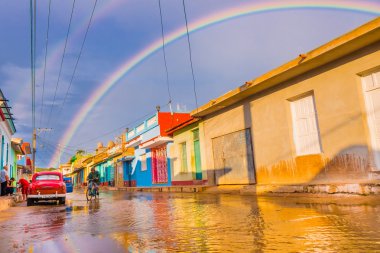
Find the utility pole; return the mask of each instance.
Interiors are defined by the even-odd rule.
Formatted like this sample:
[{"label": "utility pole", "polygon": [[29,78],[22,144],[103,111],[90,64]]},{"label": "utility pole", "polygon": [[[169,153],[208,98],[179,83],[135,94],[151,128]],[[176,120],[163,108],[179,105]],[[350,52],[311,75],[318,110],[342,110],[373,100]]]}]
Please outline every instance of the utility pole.
[{"label": "utility pole", "polygon": [[33,134],[32,149],[32,172],[34,175],[35,171],[35,165],[36,149],[36,129],[34,126],[33,130]]},{"label": "utility pole", "polygon": [[31,82],[32,104],[32,125],[33,129],[32,142],[32,172],[35,173],[35,165],[36,141],[36,137],[35,116],[35,66],[36,60],[35,62],[36,42],[36,0],[32,1],[33,0],[30,0],[30,23],[31,27],[30,31],[31,31],[30,35],[31,35],[30,39],[31,49]]}]

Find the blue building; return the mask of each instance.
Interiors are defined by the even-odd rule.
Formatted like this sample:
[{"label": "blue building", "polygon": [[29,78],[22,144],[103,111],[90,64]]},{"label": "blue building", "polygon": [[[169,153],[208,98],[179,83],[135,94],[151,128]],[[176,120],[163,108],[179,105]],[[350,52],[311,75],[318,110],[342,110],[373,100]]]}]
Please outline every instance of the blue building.
[{"label": "blue building", "polygon": [[126,133],[126,148],[134,147],[134,157],[124,157],[121,159],[123,162],[123,177],[125,186],[140,187],[169,186],[171,185],[171,165],[170,157],[168,151],[172,142],[172,138],[167,134],[166,130],[180,123],[190,119],[190,115],[186,113],[157,112],[156,114],[150,117]]}]

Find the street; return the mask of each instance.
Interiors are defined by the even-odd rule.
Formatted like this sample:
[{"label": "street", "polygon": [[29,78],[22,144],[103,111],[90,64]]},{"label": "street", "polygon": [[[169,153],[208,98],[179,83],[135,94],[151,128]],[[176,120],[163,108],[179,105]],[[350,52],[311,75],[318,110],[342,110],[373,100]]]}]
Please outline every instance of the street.
[{"label": "street", "polygon": [[368,203],[351,203],[350,197],[343,197],[348,200],[340,204],[333,203],[328,199],[319,198],[315,201],[311,198],[281,197],[259,197],[228,194],[148,193],[102,192],[99,201],[86,202],[83,192],[68,194],[68,200],[65,207],[50,203],[43,203],[37,206],[28,207],[23,203],[0,213],[1,252],[262,252],[278,251],[285,252],[380,252],[380,215],[380,201],[376,198]]}]

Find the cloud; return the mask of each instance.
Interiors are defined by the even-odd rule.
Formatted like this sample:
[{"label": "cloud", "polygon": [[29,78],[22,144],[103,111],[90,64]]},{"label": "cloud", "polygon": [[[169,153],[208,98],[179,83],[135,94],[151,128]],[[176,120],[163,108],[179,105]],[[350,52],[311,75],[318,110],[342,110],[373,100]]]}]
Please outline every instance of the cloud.
[{"label": "cloud", "polygon": [[[52,1],[50,32],[44,96],[44,120],[39,124],[44,64],[47,17],[47,1],[41,1],[38,9],[36,98],[37,104],[36,110],[38,126],[55,128],[52,132],[43,135],[51,142],[52,147],[40,150],[41,160],[49,160],[54,148],[71,121],[91,94],[124,62],[161,37],[161,29],[157,2],[149,0],[135,1],[100,1],[95,13],[95,19],[90,29],[81,59],[64,108],[60,110],[68,86],[83,37],[93,1],[77,1],[59,86],[54,104],[50,127],[46,125],[48,114],[52,105],[58,76],[72,1]],[[374,17],[374,15],[336,10],[288,10],[251,15],[220,23],[194,33],[190,34],[198,103],[200,105],[294,58],[299,54],[312,49],[356,27]],[[65,157],[77,147],[94,148],[97,141],[106,141],[121,133],[123,126],[128,125],[132,127],[144,120],[144,116],[155,111],[155,106],[168,104],[168,96],[162,51],[159,51],[136,67],[111,89],[96,105],[85,120],[69,145],[74,146],[63,156]],[[31,115],[30,64],[28,4],[20,4],[6,1],[0,5],[0,29],[8,32],[1,45],[6,49],[0,56],[0,70],[1,88],[13,107],[18,134],[30,139],[31,133]],[[195,108],[195,101],[187,41],[185,37],[166,47],[170,85],[174,109],[191,110]],[[223,9],[247,3],[247,1],[217,0],[205,0],[201,1],[186,1],[189,23]],[[185,22],[181,1],[161,1],[165,35],[184,26]],[[114,129],[117,130],[110,134],[104,134]],[[83,145],[76,146],[85,141]]]}]

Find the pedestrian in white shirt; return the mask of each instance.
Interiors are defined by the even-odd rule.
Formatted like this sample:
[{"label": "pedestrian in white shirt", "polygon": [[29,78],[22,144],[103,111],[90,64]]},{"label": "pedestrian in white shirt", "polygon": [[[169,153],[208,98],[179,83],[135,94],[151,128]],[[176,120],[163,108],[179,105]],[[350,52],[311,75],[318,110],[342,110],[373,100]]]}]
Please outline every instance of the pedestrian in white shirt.
[{"label": "pedestrian in white shirt", "polygon": [[8,167],[6,164],[1,171],[0,174],[1,190],[1,196],[5,196],[6,194],[6,190],[9,179],[8,171]]}]

